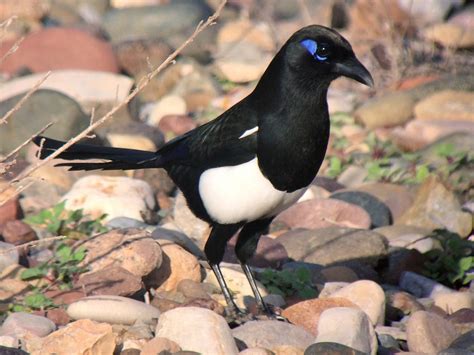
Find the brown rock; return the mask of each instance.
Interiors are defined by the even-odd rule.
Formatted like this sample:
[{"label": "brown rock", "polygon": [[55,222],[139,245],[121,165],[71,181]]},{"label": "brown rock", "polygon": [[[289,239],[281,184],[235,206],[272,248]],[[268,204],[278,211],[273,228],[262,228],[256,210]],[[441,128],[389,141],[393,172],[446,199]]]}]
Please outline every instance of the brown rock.
[{"label": "brown rock", "polygon": [[387,305],[396,309],[400,310],[403,314],[407,315],[412,314],[418,311],[424,310],[423,305],[417,301],[415,297],[408,293],[401,291],[395,291],[386,293]]},{"label": "brown rock", "polygon": [[461,309],[460,309],[453,313],[448,317],[448,320],[455,324],[458,323],[474,323],[474,309],[470,309],[465,308]]},{"label": "brown rock", "polygon": [[0,202],[7,201],[0,206],[0,234],[1,232],[1,226],[7,222],[15,220],[20,217],[20,208],[18,196],[16,196],[15,189],[11,188],[7,188],[7,183],[0,180],[0,197]]},{"label": "brown rock", "polygon": [[0,22],[8,19],[13,16],[18,17],[23,19],[36,20],[40,20],[46,13],[48,9],[48,3],[43,0],[27,0],[20,2],[13,0],[3,0],[0,4]]},{"label": "brown rock", "polygon": [[52,289],[54,290],[49,290],[45,292],[45,296],[46,296],[52,299],[56,305],[68,305],[73,303],[87,296],[83,291],[77,290],[66,290]]},{"label": "brown rock", "polygon": [[115,230],[93,237],[83,244],[88,251],[82,265],[88,267],[92,271],[97,271],[110,266],[119,266],[127,270],[136,276],[143,277],[161,265],[162,259],[162,252],[158,243],[151,239],[148,232],[132,228],[126,229]]},{"label": "brown rock", "polygon": [[328,227],[337,226],[366,229],[370,227],[371,222],[370,217],[366,211],[360,207],[354,205],[340,200],[332,199],[313,199],[298,203],[289,208],[277,216],[275,221],[282,222],[291,228],[297,228],[316,229]]},{"label": "brown rock", "polygon": [[359,280],[358,276],[353,270],[348,267],[344,266],[328,266],[321,270],[321,274],[326,282],[346,282],[351,283]]},{"label": "brown rock", "polygon": [[440,44],[446,47],[457,48],[470,48],[474,47],[474,34],[472,31],[468,30],[457,24],[453,23],[441,23],[432,26],[428,28],[424,31],[424,34],[427,39]]},{"label": "brown rock", "polygon": [[76,321],[57,331],[52,333],[46,337],[42,338],[37,341],[27,343],[27,349],[32,355],[49,354],[65,355],[74,354],[88,355],[89,354],[113,354],[115,347],[115,336],[112,330],[112,326],[105,323],[99,323],[86,319]]},{"label": "brown rock", "polygon": [[176,244],[169,243],[163,246],[163,262],[161,266],[153,271],[146,279],[147,284],[158,286],[158,291],[171,291],[176,289],[180,281],[187,279],[198,282],[201,282],[201,277],[200,266],[197,258]]},{"label": "brown rock", "polygon": [[20,245],[38,239],[36,234],[34,230],[27,224],[19,220],[10,221],[5,224],[1,233],[5,242],[15,245]]},{"label": "brown rock", "polygon": [[187,279],[184,279],[179,282],[177,286],[177,291],[182,293],[187,299],[211,299],[210,295],[206,291],[202,283]]},{"label": "brown rock", "polygon": [[222,305],[217,301],[213,299],[199,299],[197,298],[192,300],[181,305],[183,307],[196,307],[208,309],[214,312],[219,315],[224,316],[225,310],[223,305]]},{"label": "brown rock", "polygon": [[188,116],[184,115],[166,115],[159,120],[158,127],[166,136],[178,136],[183,134],[197,127],[197,123]]},{"label": "brown rock", "polygon": [[413,314],[408,321],[406,330],[408,347],[411,352],[432,353],[434,354],[448,347],[451,342],[459,335],[454,327],[450,322],[435,314],[423,311],[420,311]]},{"label": "brown rock", "polygon": [[317,336],[318,321],[321,314],[327,309],[337,307],[348,307],[359,308],[354,303],[344,298],[338,298],[319,299],[313,299],[299,302],[285,309],[282,313],[283,316],[288,319],[291,323],[302,327],[313,334]]},{"label": "brown rock", "polygon": [[[99,70],[99,71],[118,72],[118,68],[114,54],[110,45],[106,42],[96,38],[85,32],[76,29],[68,28],[54,27],[30,33],[22,42],[17,51],[6,58],[0,65],[0,72],[5,72],[9,74],[13,74],[21,69],[26,67],[35,72],[44,72],[49,70],[70,69]],[[11,47],[12,43],[6,41],[0,44],[0,57],[4,55]]]},{"label": "brown rock", "polygon": [[61,308],[55,308],[46,311],[46,317],[52,321],[58,326],[63,326],[67,325],[70,321],[70,318],[65,310]]},{"label": "brown rock", "polygon": [[453,292],[451,293],[439,293],[434,296],[434,305],[439,307],[446,312],[450,314],[462,309],[474,309],[474,294],[471,292]]},{"label": "brown rock", "polygon": [[166,338],[160,337],[156,337],[146,343],[142,348],[141,355],[156,355],[162,352],[168,352],[173,353],[178,352],[182,350],[180,346],[176,343]]},{"label": "brown rock", "polygon": [[460,121],[467,121],[474,122],[474,93],[465,91],[444,90],[431,95],[418,102],[414,110],[416,119],[421,120],[437,120]]},{"label": "brown rock", "polygon": [[27,282],[15,279],[9,278],[2,278],[0,281],[0,301],[4,302],[7,301],[11,301],[16,298],[20,296],[25,294],[30,288],[30,286]]},{"label": "brown rock", "polygon": [[75,284],[76,287],[85,290],[87,295],[105,295],[128,296],[132,296],[141,290],[143,285],[142,286],[141,278],[133,274],[124,268],[117,266],[112,266],[87,274],[83,274]]}]

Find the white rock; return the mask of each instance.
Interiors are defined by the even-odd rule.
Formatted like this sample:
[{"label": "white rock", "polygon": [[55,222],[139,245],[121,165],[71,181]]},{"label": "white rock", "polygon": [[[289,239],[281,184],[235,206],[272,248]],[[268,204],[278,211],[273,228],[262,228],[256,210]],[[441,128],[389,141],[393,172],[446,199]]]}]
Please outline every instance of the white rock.
[{"label": "white rock", "polygon": [[224,318],[207,309],[194,307],[181,307],[173,309],[162,314],[158,322],[156,330],[156,336],[166,338],[175,342],[183,349],[197,352],[203,355],[235,355],[239,353],[230,329]]},{"label": "white rock", "polygon": [[67,312],[70,317],[74,319],[90,319],[99,322],[103,322],[115,324],[132,324],[137,321],[141,321],[148,324],[160,317],[160,311],[156,308],[143,302],[140,302],[129,298],[118,296],[109,296],[92,296],[81,299],[69,305]]},{"label": "white rock", "polygon": [[19,263],[19,254],[18,249],[15,248],[15,245],[9,243],[1,242],[0,240],[0,272],[1,272],[5,269],[11,265],[14,265]]},{"label": "white rock", "polygon": [[439,293],[434,296],[434,304],[439,307],[445,311],[449,314],[451,314],[463,308],[474,309],[474,294],[471,292],[454,292],[450,293]]},{"label": "white rock", "polygon": [[166,95],[151,107],[149,116],[147,118],[147,123],[152,126],[156,127],[162,118],[167,115],[183,115],[187,113],[187,109],[185,100],[181,97],[176,95]]},{"label": "white rock", "polygon": [[377,352],[377,339],[372,325],[365,313],[357,309],[345,307],[336,307],[325,310],[320,316],[318,323],[318,334],[314,343],[329,342],[333,342],[342,344],[365,353],[369,353],[375,355]]},{"label": "white rock", "polygon": [[2,335],[4,336],[0,336],[0,346],[2,346],[12,348],[18,348],[19,346],[19,340],[16,336],[10,335]]},{"label": "white rock", "polygon": [[455,291],[431,279],[418,274],[413,272],[407,271],[408,272],[403,272],[400,278],[400,286],[403,290],[407,291],[412,294],[418,298],[425,297],[433,297],[437,294],[446,293],[451,293]]},{"label": "white rock", "polygon": [[70,191],[61,198],[66,201],[66,209],[72,210],[83,209],[85,213],[91,215],[92,218],[96,218],[103,214],[107,214],[106,220],[110,220],[116,217],[128,217],[143,221],[142,213],[147,214],[155,208],[156,203],[152,189],[149,184],[144,181],[127,177],[115,177],[94,175],[90,175],[82,178],[75,183]]},{"label": "white rock", "polygon": [[2,325],[0,329],[0,335],[6,335],[18,337],[22,337],[26,335],[32,334],[39,337],[43,337],[48,335],[56,329],[56,325],[50,320],[48,318],[23,312],[16,312],[9,315],[5,320]]}]

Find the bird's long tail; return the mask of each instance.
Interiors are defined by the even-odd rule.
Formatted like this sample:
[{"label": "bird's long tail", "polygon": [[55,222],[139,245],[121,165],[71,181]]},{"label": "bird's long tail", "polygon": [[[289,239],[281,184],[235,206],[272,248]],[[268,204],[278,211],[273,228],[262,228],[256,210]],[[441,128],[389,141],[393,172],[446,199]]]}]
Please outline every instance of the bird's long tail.
[{"label": "bird's long tail", "polygon": [[[66,160],[106,160],[98,162],[67,162],[58,164],[55,166],[68,166],[70,170],[124,170],[160,167],[160,156],[153,152],[130,149],[122,148],[104,147],[80,144],[74,144],[56,157]],[[49,138],[38,136],[33,139],[34,143],[42,148],[39,153],[39,159],[44,159],[63,146],[65,142],[56,140]]]}]

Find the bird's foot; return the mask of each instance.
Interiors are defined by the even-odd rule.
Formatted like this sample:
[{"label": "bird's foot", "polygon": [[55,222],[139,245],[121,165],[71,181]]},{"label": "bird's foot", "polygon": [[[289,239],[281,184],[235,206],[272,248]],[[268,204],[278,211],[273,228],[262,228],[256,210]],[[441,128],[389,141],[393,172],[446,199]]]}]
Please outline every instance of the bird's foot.
[{"label": "bird's foot", "polygon": [[230,326],[232,328],[243,324],[249,321],[254,320],[256,319],[254,315],[252,313],[248,313],[241,310],[241,308],[228,306],[225,310],[225,318],[227,322]]}]

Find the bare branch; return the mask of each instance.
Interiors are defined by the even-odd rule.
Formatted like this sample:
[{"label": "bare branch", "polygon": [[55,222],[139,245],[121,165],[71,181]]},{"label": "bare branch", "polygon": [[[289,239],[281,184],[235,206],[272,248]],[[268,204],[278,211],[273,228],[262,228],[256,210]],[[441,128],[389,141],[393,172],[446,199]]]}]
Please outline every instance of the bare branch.
[{"label": "bare branch", "polygon": [[10,252],[16,249],[28,248],[45,243],[55,241],[62,240],[67,238],[67,236],[56,236],[54,237],[49,237],[29,242],[1,250],[0,251],[0,255],[2,255]]}]

